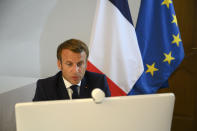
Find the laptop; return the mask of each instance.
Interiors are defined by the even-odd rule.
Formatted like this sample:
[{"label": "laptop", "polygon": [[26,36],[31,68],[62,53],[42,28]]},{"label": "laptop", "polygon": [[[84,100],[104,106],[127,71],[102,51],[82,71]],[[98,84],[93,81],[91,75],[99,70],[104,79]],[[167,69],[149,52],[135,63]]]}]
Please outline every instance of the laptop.
[{"label": "laptop", "polygon": [[17,131],[171,131],[171,125],[173,112],[175,97],[173,93],[165,93],[163,94],[141,95],[130,96],[112,97],[106,98],[103,102],[99,104],[94,102],[91,98],[87,99],[48,101],[40,102],[18,103],[15,105],[16,123]]}]

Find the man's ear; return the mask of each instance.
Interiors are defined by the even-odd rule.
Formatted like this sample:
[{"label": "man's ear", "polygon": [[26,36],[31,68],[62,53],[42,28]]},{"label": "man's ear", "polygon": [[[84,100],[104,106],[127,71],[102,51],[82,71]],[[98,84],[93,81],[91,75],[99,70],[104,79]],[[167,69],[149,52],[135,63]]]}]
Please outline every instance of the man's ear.
[{"label": "man's ear", "polygon": [[57,60],[57,65],[60,71],[62,68],[61,61],[59,60]]}]

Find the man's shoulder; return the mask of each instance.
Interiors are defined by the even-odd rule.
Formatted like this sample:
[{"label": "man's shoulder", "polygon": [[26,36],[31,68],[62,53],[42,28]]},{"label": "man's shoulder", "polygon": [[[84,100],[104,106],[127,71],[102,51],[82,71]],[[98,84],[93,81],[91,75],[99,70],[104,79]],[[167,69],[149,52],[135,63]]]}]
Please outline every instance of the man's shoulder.
[{"label": "man's shoulder", "polygon": [[86,72],[84,78],[86,81],[95,83],[99,82],[104,81],[106,80],[106,76],[103,74],[93,72],[87,71]]},{"label": "man's shoulder", "polygon": [[85,81],[87,82],[90,89],[100,88],[100,89],[104,91],[106,96],[109,97],[107,96],[111,96],[111,95],[107,81],[107,77],[103,74],[95,73],[96,72],[91,72],[87,71],[85,75],[85,77],[84,81]]},{"label": "man's shoulder", "polygon": [[98,73],[94,72],[86,71],[85,76],[90,77],[105,77],[105,75],[103,74]]},{"label": "man's shoulder", "polygon": [[62,75],[61,76],[61,71],[59,72],[53,76],[52,76],[45,78],[39,79],[38,82],[44,82],[45,84],[45,82],[49,83],[53,82],[52,83],[57,81]]}]

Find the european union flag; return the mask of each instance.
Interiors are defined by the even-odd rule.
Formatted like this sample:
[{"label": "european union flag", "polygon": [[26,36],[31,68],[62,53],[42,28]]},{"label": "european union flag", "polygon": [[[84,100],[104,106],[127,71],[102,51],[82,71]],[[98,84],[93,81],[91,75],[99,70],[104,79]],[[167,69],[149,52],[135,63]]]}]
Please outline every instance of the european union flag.
[{"label": "european union flag", "polygon": [[141,5],[140,9],[137,23],[136,28],[136,32],[141,53],[143,58],[144,68],[144,72],[133,88],[128,95],[137,94],[146,94],[155,93],[160,88],[166,87],[167,82],[169,77],[182,61],[184,57],[184,51],[177,22],[176,14],[175,13],[172,0],[141,0]]}]

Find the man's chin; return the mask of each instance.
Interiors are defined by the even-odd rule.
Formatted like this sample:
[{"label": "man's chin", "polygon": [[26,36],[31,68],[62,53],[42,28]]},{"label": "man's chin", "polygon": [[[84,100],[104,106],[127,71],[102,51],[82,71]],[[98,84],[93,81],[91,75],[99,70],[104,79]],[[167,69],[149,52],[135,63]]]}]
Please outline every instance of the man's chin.
[{"label": "man's chin", "polygon": [[78,80],[77,81],[73,81],[70,83],[76,85],[81,81]]}]

